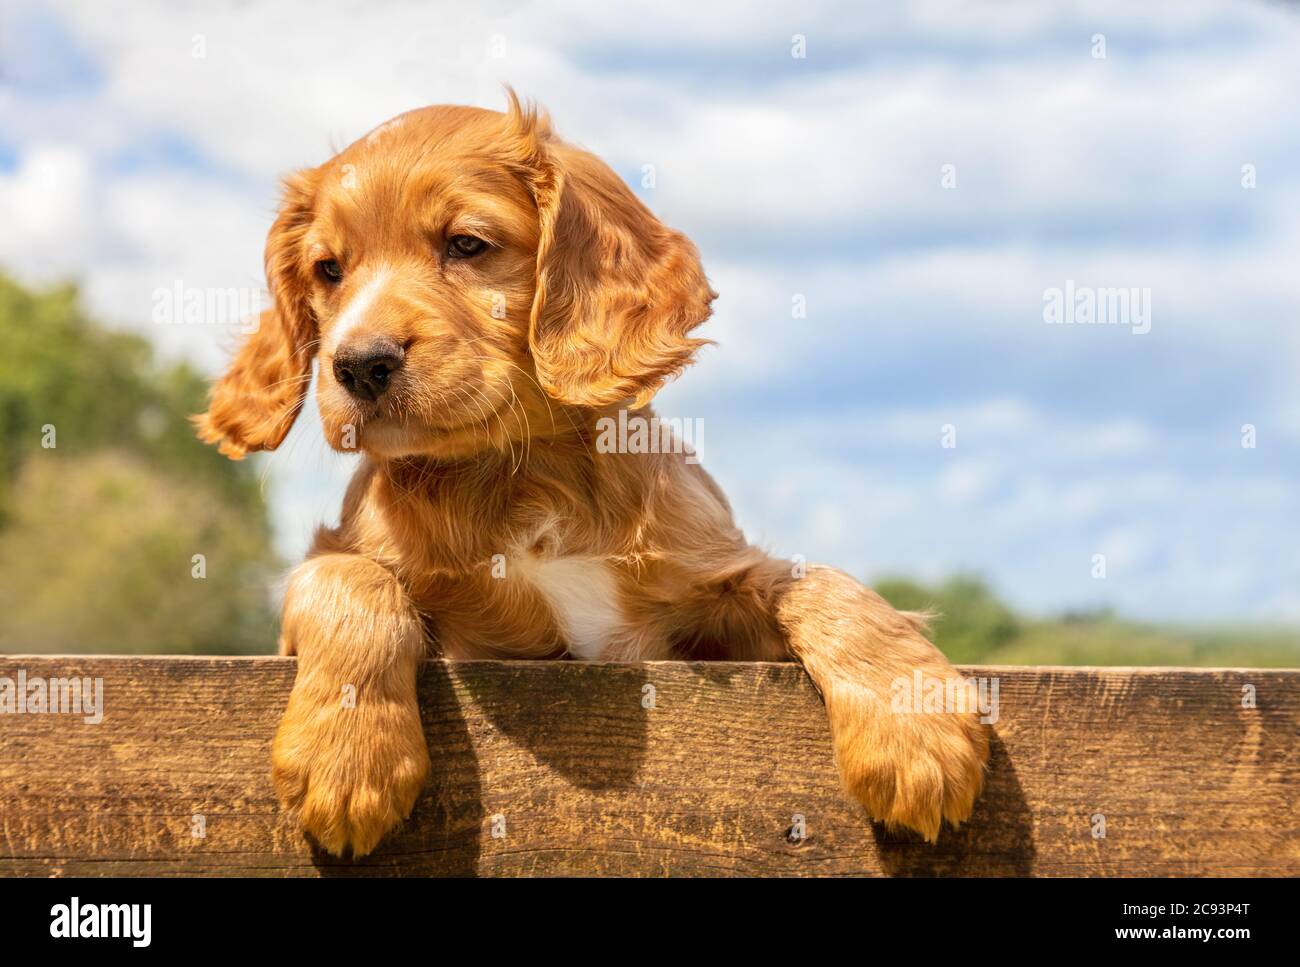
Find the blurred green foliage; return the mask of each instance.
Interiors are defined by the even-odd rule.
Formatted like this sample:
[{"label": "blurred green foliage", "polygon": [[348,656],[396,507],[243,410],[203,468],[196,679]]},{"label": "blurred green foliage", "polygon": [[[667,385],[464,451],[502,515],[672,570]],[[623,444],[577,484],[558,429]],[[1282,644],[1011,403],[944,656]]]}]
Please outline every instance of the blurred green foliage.
[{"label": "blurred green foliage", "polygon": [[[207,382],[188,364],[159,365],[146,338],[99,327],[82,313],[73,286],[35,293],[0,275],[0,652],[155,652],[244,653],[273,650],[276,622],[268,590],[279,568],[257,475],[251,465],[232,463],[196,439],[187,417],[204,407]],[[206,578],[194,577],[193,555],[204,555]]]},{"label": "blurred green foliage", "polygon": [[1020,617],[976,577],[956,576],[936,586],[925,586],[904,578],[889,578],[875,581],[872,586],[896,608],[931,613],[932,638],[954,663],[1071,665],[1171,665],[1195,667],[1294,667],[1300,664],[1300,633],[1295,628],[1254,626],[1201,626],[1155,625],[1121,619],[1108,610],[1043,619]]},{"label": "blurred green foliage", "polygon": [[1008,645],[1020,635],[1023,629],[1020,621],[1010,609],[995,598],[981,581],[973,577],[957,576],[932,590],[905,579],[889,579],[875,583],[874,589],[898,609],[933,613],[932,627],[937,639],[941,635],[943,651],[955,662],[985,661],[987,654]]}]

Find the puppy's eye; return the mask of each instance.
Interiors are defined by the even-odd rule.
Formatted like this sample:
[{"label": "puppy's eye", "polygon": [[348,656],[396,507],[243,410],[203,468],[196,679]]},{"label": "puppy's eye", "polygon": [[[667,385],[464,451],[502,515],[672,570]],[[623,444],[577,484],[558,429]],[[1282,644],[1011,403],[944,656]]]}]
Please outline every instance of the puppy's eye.
[{"label": "puppy's eye", "polygon": [[470,235],[455,235],[448,240],[448,248],[447,253],[448,257],[461,259],[476,256],[487,249],[488,243],[484,240]]},{"label": "puppy's eye", "polygon": [[325,281],[332,284],[341,281],[343,274],[342,268],[336,260],[332,259],[326,259],[316,262],[315,267],[318,276]]}]

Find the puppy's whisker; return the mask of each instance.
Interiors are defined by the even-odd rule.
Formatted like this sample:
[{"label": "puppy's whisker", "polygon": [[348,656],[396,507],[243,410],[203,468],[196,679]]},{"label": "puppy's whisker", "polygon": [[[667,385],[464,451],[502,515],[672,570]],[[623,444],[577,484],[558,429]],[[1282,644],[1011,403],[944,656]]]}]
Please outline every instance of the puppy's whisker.
[{"label": "puppy's whisker", "polygon": [[[536,385],[542,399],[545,404],[554,430],[554,416],[549,398],[536,379],[524,369],[512,360],[503,360],[482,356],[471,357],[474,361],[483,362],[503,363],[507,366],[517,371]],[[524,432],[525,441],[531,453],[532,432],[526,406],[520,398],[512,379],[509,384],[511,395],[510,403],[512,414],[517,405],[522,418],[521,427]]]},{"label": "puppy's whisker", "polygon": [[310,374],[304,376],[300,375],[291,376],[266,384],[268,390],[299,383],[305,384],[309,384],[312,378]]},{"label": "puppy's whisker", "polygon": [[[485,432],[490,434],[490,419],[494,414],[500,423],[502,434],[505,442],[509,448],[512,466],[515,460],[515,454],[513,442],[498,409],[492,407],[490,402],[482,394],[480,390],[457,386],[457,391],[461,394],[469,393],[468,400],[478,408],[482,417],[481,422]],[[486,413],[483,408],[483,403],[489,403]]]}]

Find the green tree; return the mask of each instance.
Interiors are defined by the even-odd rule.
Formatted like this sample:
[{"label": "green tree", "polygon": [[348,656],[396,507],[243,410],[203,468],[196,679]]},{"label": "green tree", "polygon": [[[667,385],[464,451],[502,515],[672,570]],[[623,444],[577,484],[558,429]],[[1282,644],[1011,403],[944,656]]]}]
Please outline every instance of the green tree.
[{"label": "green tree", "polygon": [[1010,608],[997,599],[985,583],[976,577],[957,575],[932,589],[903,578],[890,578],[874,582],[875,589],[898,609],[931,613],[934,642],[955,662],[983,662],[1022,633],[1021,622]]},{"label": "green tree", "polygon": [[[275,640],[275,619],[267,590],[279,565],[271,548],[271,532],[257,476],[251,465],[231,463],[195,439],[187,417],[203,408],[207,386],[202,376],[186,364],[159,365],[144,338],[103,328],[84,316],[72,286],[35,293],[0,275],[0,651],[243,652],[270,650]],[[193,555],[203,555],[206,578],[193,577]]]}]

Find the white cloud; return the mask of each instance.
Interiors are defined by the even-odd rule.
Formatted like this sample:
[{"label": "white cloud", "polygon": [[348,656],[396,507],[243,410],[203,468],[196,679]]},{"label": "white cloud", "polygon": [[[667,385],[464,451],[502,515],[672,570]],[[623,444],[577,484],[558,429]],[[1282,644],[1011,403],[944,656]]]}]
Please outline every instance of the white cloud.
[{"label": "white cloud", "polygon": [[33,144],[25,153],[12,173],[0,173],[0,221],[6,228],[0,235],[0,261],[30,278],[47,280],[81,270],[90,263],[96,254],[93,247],[97,231],[91,193],[91,163],[85,152],[73,146],[54,144]]},{"label": "white cloud", "polygon": [[[326,155],[401,110],[442,100],[500,107],[502,80],[551,107],[561,133],[592,148],[625,173],[657,165],[650,205],[699,240],[720,301],[707,333],[721,344],[664,397],[664,409],[709,419],[706,456],[758,538],[862,572],[986,569],[1022,605],[1052,607],[1107,593],[1140,613],[1296,614],[1272,559],[1286,554],[1297,517],[1278,450],[1300,441],[1300,397],[1288,377],[1300,360],[1300,275],[1293,270],[1300,185],[1289,106],[1300,81],[1300,18],[1275,4],[996,3],[979,9],[941,0],[894,5],[617,4],[480,5],[382,2],[314,5],[149,3],[128,18],[108,4],[53,4],[101,64],[106,85],[52,100],[0,87],[0,127],[19,149],[12,171],[0,166],[0,265],[29,279],[79,275],[92,310],[216,371],[237,334],[224,327],[153,327],[148,317],[155,288],[257,286],[278,176]],[[349,464],[326,451],[308,413],[266,468],[284,548],[297,554],[316,520],[333,518]],[[1041,318],[1043,289],[1072,280],[1092,286],[1132,285],[1152,289],[1151,334],[1046,327]],[[1221,424],[1171,428],[1156,413],[1105,410],[1120,371],[1185,394],[1186,382],[1249,366],[1258,376],[1226,393]],[[1257,463],[1196,473],[1186,454],[1214,467],[1216,445],[1248,418],[1261,427]],[[1141,575],[1135,584],[1088,582],[1087,549],[1103,539]],[[944,386],[941,355],[954,352],[999,377],[981,385]],[[940,427],[957,426],[958,450],[939,450]],[[808,37],[807,60],[788,56],[792,33]],[[1092,33],[1107,34],[1107,59],[1090,57]],[[1258,166],[1258,188],[1240,187],[1244,163]],[[1242,417],[1231,397],[1262,388]],[[957,188],[941,188],[941,165],[956,165]],[[791,317],[793,295],[807,297],[807,318]],[[1060,395],[1069,392],[1079,410],[1063,418]]]}]

